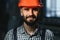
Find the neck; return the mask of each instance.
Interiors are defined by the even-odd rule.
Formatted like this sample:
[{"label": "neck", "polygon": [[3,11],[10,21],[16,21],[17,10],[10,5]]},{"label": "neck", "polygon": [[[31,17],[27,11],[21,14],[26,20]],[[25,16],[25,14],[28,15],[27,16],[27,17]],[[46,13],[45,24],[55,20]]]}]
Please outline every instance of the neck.
[{"label": "neck", "polygon": [[31,26],[27,25],[24,21],[24,27],[28,34],[29,33],[33,33],[35,31],[36,27],[35,25]]}]

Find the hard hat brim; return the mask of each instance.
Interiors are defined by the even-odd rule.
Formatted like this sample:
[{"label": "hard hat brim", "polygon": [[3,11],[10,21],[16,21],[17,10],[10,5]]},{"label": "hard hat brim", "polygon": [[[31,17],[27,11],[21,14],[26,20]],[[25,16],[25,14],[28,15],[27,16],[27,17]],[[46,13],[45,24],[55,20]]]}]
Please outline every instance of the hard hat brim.
[{"label": "hard hat brim", "polygon": [[38,5],[32,6],[26,5],[28,6],[18,5],[18,7],[31,7],[32,8],[37,7],[42,8],[44,6],[42,5]]}]

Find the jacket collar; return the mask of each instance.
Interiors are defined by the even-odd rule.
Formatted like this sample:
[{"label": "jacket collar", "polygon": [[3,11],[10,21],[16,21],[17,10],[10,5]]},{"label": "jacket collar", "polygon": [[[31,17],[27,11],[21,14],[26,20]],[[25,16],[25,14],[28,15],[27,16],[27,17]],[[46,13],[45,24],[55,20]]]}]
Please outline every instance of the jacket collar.
[{"label": "jacket collar", "polygon": [[22,34],[25,33],[25,29],[24,29],[23,25],[17,28],[18,32]]},{"label": "jacket collar", "polygon": [[[19,33],[24,34],[26,33],[26,29],[25,31],[23,24],[22,26],[18,27]],[[40,26],[38,25],[37,24],[38,27],[36,31],[35,30],[35,34],[41,30]]]}]

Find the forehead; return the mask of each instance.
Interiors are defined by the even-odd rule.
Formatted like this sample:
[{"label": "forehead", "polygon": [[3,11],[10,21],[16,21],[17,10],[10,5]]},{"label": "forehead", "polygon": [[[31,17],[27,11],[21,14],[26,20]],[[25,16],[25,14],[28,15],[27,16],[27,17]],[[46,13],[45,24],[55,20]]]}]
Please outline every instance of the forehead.
[{"label": "forehead", "polygon": [[25,6],[20,8],[29,8],[33,9],[34,8],[39,9],[41,7],[33,6],[28,6],[30,7]]}]

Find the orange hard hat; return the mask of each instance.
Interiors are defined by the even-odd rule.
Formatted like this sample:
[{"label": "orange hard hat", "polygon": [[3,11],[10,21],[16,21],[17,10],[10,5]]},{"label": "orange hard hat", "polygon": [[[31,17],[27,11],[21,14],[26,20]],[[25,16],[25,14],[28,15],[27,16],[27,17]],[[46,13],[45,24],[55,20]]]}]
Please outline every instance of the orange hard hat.
[{"label": "orange hard hat", "polygon": [[28,7],[43,7],[43,5],[41,1],[42,0],[20,0],[18,4],[18,7],[25,7],[23,6]]}]

